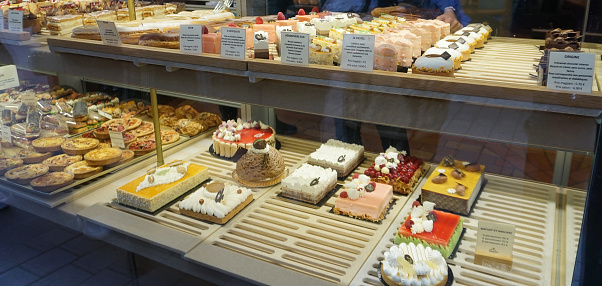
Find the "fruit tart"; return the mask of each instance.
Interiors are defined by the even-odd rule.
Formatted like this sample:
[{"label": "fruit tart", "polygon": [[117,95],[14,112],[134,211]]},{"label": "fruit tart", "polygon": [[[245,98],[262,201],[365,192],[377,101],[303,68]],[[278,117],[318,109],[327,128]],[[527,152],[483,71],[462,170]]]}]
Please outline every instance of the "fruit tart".
[{"label": "fruit tart", "polygon": [[133,151],[135,155],[143,155],[151,152],[155,150],[156,148],[156,142],[153,140],[145,140],[143,141],[137,141],[129,144],[126,149],[129,150]]},{"label": "fruit tart", "polygon": [[62,137],[55,136],[53,137],[46,137],[40,138],[33,140],[32,145],[36,151],[41,153],[61,151],[61,144],[65,142],[66,139]]},{"label": "fruit tart", "polygon": [[74,163],[82,160],[82,156],[80,155],[73,155],[73,156],[65,154],[62,154],[48,158],[42,162],[49,167],[49,171],[52,172],[59,172],[63,171],[65,167]]},{"label": "fruit tart", "polygon": [[[166,145],[174,143],[178,141],[180,137],[179,133],[173,130],[161,130],[161,141],[163,145]],[[155,134],[148,134],[150,135],[143,136],[138,138],[139,141],[143,141],[148,140],[155,141]]]},{"label": "fruit tart", "polygon": [[71,155],[83,155],[94,149],[95,149],[99,146],[100,142],[98,139],[90,138],[77,138],[66,141],[60,146],[66,154]]},{"label": "fruit tart", "polygon": [[52,156],[52,152],[48,152],[40,153],[35,151],[24,149],[25,150],[20,150],[16,155],[15,157],[20,159],[24,162],[22,163],[28,164],[39,163]]},{"label": "fruit tart", "polygon": [[28,184],[35,178],[39,177],[48,173],[49,168],[45,165],[41,164],[33,164],[29,165],[26,165],[14,168],[10,170],[5,173],[5,177],[10,181],[15,183],[24,185]]},{"label": "fruit tart", "polygon": [[8,171],[14,168],[19,167],[23,165],[23,161],[21,159],[17,158],[3,158],[1,159],[0,160],[0,175],[3,175]]},{"label": "fruit tart", "polygon": [[47,193],[69,185],[74,181],[74,175],[69,173],[63,172],[51,172],[37,178],[33,179],[30,183],[33,189],[43,192]]},{"label": "fruit tart", "polygon": [[110,139],[110,131],[122,132],[122,133],[126,131],[126,127],[124,126],[117,125],[113,125],[111,126],[102,126],[94,131],[94,136],[98,139],[104,140],[109,139]]},{"label": "fruit tart", "polygon": [[424,172],[424,167],[425,165],[422,159],[412,156],[406,156],[406,151],[397,152],[397,150],[393,148],[389,148],[385,153],[380,153],[372,164],[364,173],[366,175],[370,177],[374,182],[392,185],[394,192],[402,194],[409,194],[417,184],[420,177]]},{"label": "fruit tart", "polygon": [[103,148],[97,149],[91,151],[84,155],[84,158],[88,164],[88,165],[93,166],[102,166],[114,163],[120,160],[122,155],[122,151],[117,148]]},{"label": "fruit tart", "polygon": [[75,163],[74,163],[66,167],[64,171],[68,173],[73,174],[75,179],[81,179],[89,177],[98,173],[102,171],[104,167],[100,166],[91,166],[85,161],[80,161]]}]

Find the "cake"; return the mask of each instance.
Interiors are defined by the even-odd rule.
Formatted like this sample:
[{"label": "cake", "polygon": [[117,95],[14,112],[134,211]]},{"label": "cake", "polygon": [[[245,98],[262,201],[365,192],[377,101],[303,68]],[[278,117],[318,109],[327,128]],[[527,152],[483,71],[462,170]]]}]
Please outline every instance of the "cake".
[{"label": "cake", "polygon": [[273,185],[279,183],[288,173],[282,156],[278,150],[270,145],[263,139],[256,139],[251,147],[236,163],[236,169],[232,175],[235,180],[244,185],[255,187],[263,187]]},{"label": "cake", "polygon": [[336,186],[337,176],[337,172],[331,169],[307,164],[303,164],[290,175],[282,181],[281,192],[282,196],[291,198],[315,204],[321,201],[327,193],[331,191]]},{"label": "cake", "polygon": [[438,251],[431,248],[409,243],[401,243],[403,244],[391,246],[384,254],[384,258],[381,264],[381,276],[385,283],[390,286],[399,285],[424,285],[441,286],[446,285],[448,277],[448,266],[443,256]]},{"label": "cake", "polygon": [[321,145],[318,149],[310,154],[308,158],[308,163],[311,164],[333,169],[337,172],[337,177],[343,177],[349,174],[364,158],[364,147],[360,145],[347,143],[337,140],[331,139]]},{"label": "cake", "polygon": [[122,186],[117,189],[117,198],[118,202],[144,211],[153,212],[185,193],[209,178],[208,168],[204,166],[193,163],[178,160],[157,168],[153,168],[145,174]]},{"label": "cake", "polygon": [[415,201],[412,206],[411,213],[406,219],[403,225],[399,228],[394,240],[395,244],[408,243],[422,244],[423,246],[432,248],[439,251],[445,258],[449,258],[456,246],[460,238],[463,227],[463,219],[457,215],[445,212],[433,210],[435,204],[424,200],[424,206],[417,201]]},{"label": "cake", "polygon": [[461,63],[463,60],[463,56],[461,52],[455,49],[449,48],[443,48],[433,47],[428,49],[428,50],[424,52],[424,55],[427,56],[432,54],[439,55],[445,52],[449,53],[454,64],[454,70],[457,70],[461,68]]},{"label": "cake", "polygon": [[431,175],[422,187],[422,200],[436,203],[439,209],[448,211],[467,216],[481,189],[484,171],[485,166],[474,163],[462,162],[454,160],[452,156],[446,156]]},{"label": "cake", "polygon": [[435,45],[435,47],[440,48],[448,48],[453,49],[459,51],[462,55],[462,61],[467,61],[471,59],[471,51],[469,46],[465,42],[453,40],[451,39],[445,38],[445,39],[438,41]]},{"label": "cake", "polygon": [[357,218],[365,219],[371,221],[379,221],[383,219],[387,211],[389,205],[393,198],[392,186],[385,184],[371,182],[369,177],[365,175],[358,175],[351,182],[347,182],[335,202],[333,212],[337,214],[342,214]]},{"label": "cake", "polygon": [[364,173],[366,175],[372,178],[374,182],[392,185],[394,192],[405,194],[409,194],[417,184],[420,177],[423,174],[425,165],[422,159],[412,156],[407,156],[405,151],[398,152],[395,148],[389,148],[387,149],[385,153],[380,153],[372,164]]},{"label": "cake", "polygon": [[334,55],[332,51],[329,47],[319,45],[311,42],[309,50],[309,63],[312,64],[324,65],[328,65],[332,66],[334,59]]},{"label": "cake", "polygon": [[451,56],[446,50],[441,53],[426,54],[416,59],[412,68],[412,74],[424,74],[454,77],[454,62]]},{"label": "cake", "polygon": [[64,35],[68,33],[71,33],[72,29],[78,26],[83,26],[82,15],[62,15],[58,16],[47,17],[47,22],[46,27],[50,32],[51,35]]},{"label": "cake", "polygon": [[243,148],[248,149],[252,147],[253,143],[256,139],[264,139],[270,146],[274,147],[276,142],[275,137],[275,132],[273,128],[260,122],[254,121],[244,122],[240,119],[236,120],[238,121],[230,120],[221,123],[217,130],[214,133],[212,137],[213,141],[213,147],[215,154],[225,157],[233,157],[239,148]]},{"label": "cake", "polygon": [[253,195],[251,190],[243,187],[239,187],[228,183],[215,182],[200,188],[182,201],[179,204],[180,213],[187,216],[220,224],[224,224],[240,211],[253,200]]},{"label": "cake", "polygon": [[381,43],[377,43],[374,49],[374,69],[378,70],[389,71],[393,72],[397,71],[397,51],[394,45],[385,43],[379,42]]}]

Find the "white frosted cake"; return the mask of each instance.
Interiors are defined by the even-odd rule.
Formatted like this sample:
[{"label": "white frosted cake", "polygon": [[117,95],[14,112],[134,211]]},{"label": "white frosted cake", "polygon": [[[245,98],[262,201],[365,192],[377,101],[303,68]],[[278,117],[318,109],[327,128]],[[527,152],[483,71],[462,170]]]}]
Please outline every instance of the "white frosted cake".
[{"label": "white frosted cake", "polygon": [[227,183],[216,182],[200,188],[185,199],[179,203],[180,213],[184,215],[221,224],[225,223],[253,200],[252,190]]},{"label": "white frosted cake", "polygon": [[337,172],[331,169],[307,164],[303,164],[290,175],[282,180],[281,195],[315,204],[319,202],[327,193],[335,187],[337,179]]},{"label": "white frosted cake", "polygon": [[321,145],[318,149],[309,155],[308,163],[311,164],[334,169],[340,178],[347,175],[364,159],[364,147],[360,145],[347,143],[332,139],[329,139],[326,143]]},{"label": "white frosted cake", "polygon": [[381,272],[383,280],[389,285],[426,285],[441,286],[446,284],[448,276],[448,266],[441,253],[428,247],[411,243],[407,244],[403,243],[399,245],[393,245],[389,250],[384,253],[384,259],[381,266]]}]

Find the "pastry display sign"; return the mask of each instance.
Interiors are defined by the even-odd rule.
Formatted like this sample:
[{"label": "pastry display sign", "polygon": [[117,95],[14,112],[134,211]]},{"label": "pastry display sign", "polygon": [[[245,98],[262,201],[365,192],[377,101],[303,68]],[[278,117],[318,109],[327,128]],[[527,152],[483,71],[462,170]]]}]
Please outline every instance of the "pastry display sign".
[{"label": "pastry display sign", "polygon": [[486,221],[479,221],[478,225],[476,246],[475,253],[475,264],[477,264],[505,271],[509,271],[512,269],[513,253],[512,255],[515,232],[515,226],[509,224]]},{"label": "pastry display sign", "polygon": [[6,125],[0,125],[1,137],[2,140],[10,143],[11,141],[11,131],[10,126]]},{"label": "pastry display sign", "polygon": [[373,35],[343,34],[343,46],[341,62],[341,68],[343,69],[352,70],[373,71],[375,35]]},{"label": "pastry display sign", "polygon": [[15,65],[8,65],[6,66],[0,67],[0,90],[19,86],[19,80],[17,70]]},{"label": "pastry display sign", "polygon": [[547,88],[550,89],[574,92],[591,93],[592,91],[593,78],[595,65],[595,59],[596,55],[592,53],[564,52],[550,52],[548,68]]},{"label": "pastry display sign", "polygon": [[108,113],[101,110],[98,110],[99,115],[100,115],[110,120],[113,119],[111,114],[108,114]]},{"label": "pastry display sign", "polygon": [[124,149],[125,147],[125,145],[122,132],[114,131],[109,131],[110,138],[112,146],[112,147],[116,147]]},{"label": "pastry display sign", "polygon": [[244,60],[246,56],[245,49],[246,51],[246,29],[241,28],[223,27],[221,30],[221,49],[220,53],[221,57],[226,58],[239,59]]},{"label": "pastry display sign", "polygon": [[119,46],[121,45],[121,40],[116,26],[114,22],[110,21],[105,21],[97,20],[97,22],[100,32],[101,38],[104,44],[108,45]]},{"label": "pastry display sign", "polygon": [[23,10],[9,10],[8,13],[8,30],[11,32],[19,32],[17,33],[23,32]]},{"label": "pastry display sign", "polygon": [[305,33],[289,32],[281,32],[281,47],[282,53],[281,62],[287,64],[305,65],[309,65],[309,53],[310,35]]},{"label": "pastry display sign", "polygon": [[202,54],[202,47],[203,47],[202,43],[203,25],[180,25],[180,52],[184,53],[195,54]]}]

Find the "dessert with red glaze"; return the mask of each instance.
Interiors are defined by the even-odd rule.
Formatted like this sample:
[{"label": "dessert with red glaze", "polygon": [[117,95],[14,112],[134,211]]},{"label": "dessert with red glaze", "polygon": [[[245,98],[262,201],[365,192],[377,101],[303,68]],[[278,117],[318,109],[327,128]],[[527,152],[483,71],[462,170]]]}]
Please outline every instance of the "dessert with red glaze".
[{"label": "dessert with red glaze", "polygon": [[444,258],[448,258],[456,247],[461,235],[463,223],[463,219],[457,215],[445,212],[434,210],[435,203],[425,201],[423,206],[417,201],[413,202],[411,213],[400,228],[395,236],[395,244],[406,243],[422,244],[427,247],[440,251]]},{"label": "dessert with red glaze", "polygon": [[261,122],[254,121],[244,122],[239,118],[237,121],[231,120],[222,123],[214,133],[212,137],[213,141],[213,148],[215,153],[220,156],[227,157],[233,157],[239,148],[250,149],[256,139],[264,139],[271,147],[275,147],[275,132],[273,128]]},{"label": "dessert with red glaze", "polygon": [[398,152],[395,148],[390,148],[384,153],[380,153],[372,164],[364,173],[366,175],[370,177],[374,182],[392,185],[395,192],[403,194],[410,194],[420,177],[424,172],[424,167],[425,165],[422,159],[412,156],[407,156],[405,151]]}]

